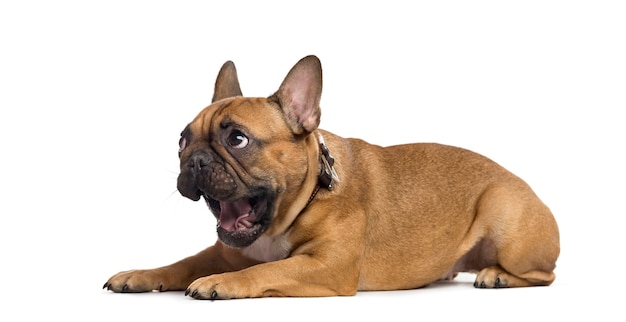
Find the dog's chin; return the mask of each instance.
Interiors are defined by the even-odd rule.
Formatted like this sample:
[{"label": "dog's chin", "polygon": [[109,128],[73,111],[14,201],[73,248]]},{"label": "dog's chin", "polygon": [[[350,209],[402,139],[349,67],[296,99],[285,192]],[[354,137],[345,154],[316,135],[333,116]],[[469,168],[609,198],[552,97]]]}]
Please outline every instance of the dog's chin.
[{"label": "dog's chin", "polygon": [[220,240],[227,245],[231,247],[240,248],[245,247],[250,245],[267,230],[271,222],[273,207],[273,202],[267,193],[258,193],[250,197],[246,197],[232,201],[222,201],[214,199],[206,194],[202,194],[208,206],[217,219],[217,233]]}]

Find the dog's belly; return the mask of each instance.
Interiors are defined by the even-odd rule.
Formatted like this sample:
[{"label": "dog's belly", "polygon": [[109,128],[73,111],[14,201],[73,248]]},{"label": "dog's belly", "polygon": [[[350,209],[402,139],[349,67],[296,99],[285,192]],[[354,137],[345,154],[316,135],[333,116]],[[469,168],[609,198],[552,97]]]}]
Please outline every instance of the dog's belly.
[{"label": "dog's belly", "polygon": [[[463,258],[463,252],[460,246],[464,244],[463,239],[463,233],[459,229],[447,234],[422,234],[420,239],[410,238],[404,238],[400,235],[396,235],[397,239],[393,242],[370,242],[364,253],[359,282],[359,290],[378,290],[411,289],[421,287],[465,269]],[[454,237],[455,233],[460,237]],[[420,234],[419,230],[416,234]]]}]

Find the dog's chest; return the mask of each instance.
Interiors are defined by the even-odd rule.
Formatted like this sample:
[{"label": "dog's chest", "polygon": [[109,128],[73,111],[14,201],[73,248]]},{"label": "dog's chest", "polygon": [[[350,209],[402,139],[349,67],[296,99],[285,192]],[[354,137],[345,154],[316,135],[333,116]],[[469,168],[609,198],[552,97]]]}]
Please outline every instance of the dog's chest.
[{"label": "dog's chest", "polygon": [[243,249],[243,255],[252,259],[264,262],[270,262],[284,259],[288,256],[291,249],[291,245],[288,241],[285,234],[273,237],[261,236],[251,245]]}]

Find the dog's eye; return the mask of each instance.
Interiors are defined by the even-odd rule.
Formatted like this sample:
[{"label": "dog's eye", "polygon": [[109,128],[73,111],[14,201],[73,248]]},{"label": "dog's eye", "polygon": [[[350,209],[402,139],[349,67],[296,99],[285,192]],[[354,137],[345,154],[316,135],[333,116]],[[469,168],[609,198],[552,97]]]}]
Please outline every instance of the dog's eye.
[{"label": "dog's eye", "polygon": [[185,137],[181,137],[179,141],[179,154],[186,148],[187,144],[187,139]]},{"label": "dog's eye", "polygon": [[246,147],[248,145],[249,141],[249,140],[241,131],[237,130],[233,130],[229,135],[227,139],[227,143],[232,147],[237,149],[241,149]]}]

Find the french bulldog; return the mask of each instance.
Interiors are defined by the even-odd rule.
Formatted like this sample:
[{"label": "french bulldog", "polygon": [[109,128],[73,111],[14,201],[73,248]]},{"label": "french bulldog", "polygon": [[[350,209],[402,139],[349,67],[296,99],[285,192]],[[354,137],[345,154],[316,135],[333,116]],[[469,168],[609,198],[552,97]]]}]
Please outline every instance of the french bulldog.
[{"label": "french bulldog", "polygon": [[216,219],[218,239],[214,245],[170,265],[154,269],[125,271],[114,275],[103,286],[112,292],[185,291],[185,295],[198,299],[224,299],[278,296],[307,297],[352,295],[361,290],[396,290],[421,288],[439,280],[452,279],[460,272],[476,273],[474,288],[504,288],[551,285],[555,278],[554,270],[560,250],[558,226],[550,210],[524,181],[488,158],[462,148],[430,143],[418,143],[384,147],[370,144],[360,139],[344,138],[318,128],[321,114],[322,70],[318,57],[307,55],[293,66],[276,92],[269,97],[243,98],[234,64],[226,61],[218,75],[211,104],[203,110],[183,129],[179,143],[180,172],[176,187],[183,196],[195,201],[203,199]]}]

